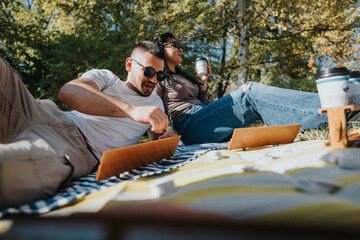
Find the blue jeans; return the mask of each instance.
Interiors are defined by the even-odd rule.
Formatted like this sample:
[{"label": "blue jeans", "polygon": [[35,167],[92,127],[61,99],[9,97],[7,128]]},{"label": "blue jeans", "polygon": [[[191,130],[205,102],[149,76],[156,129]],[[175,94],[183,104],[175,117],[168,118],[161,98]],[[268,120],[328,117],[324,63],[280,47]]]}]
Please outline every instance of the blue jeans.
[{"label": "blue jeans", "polygon": [[173,122],[174,128],[182,138],[183,144],[193,144],[215,142],[221,142],[229,140],[235,128],[242,128],[247,127],[257,120],[262,120],[267,126],[298,124],[302,124],[302,130],[324,127],[327,123],[327,114],[317,114],[320,107],[320,101],[317,93],[305,92],[268,86],[257,83],[249,82],[235,91],[208,105],[206,104],[195,105]]}]

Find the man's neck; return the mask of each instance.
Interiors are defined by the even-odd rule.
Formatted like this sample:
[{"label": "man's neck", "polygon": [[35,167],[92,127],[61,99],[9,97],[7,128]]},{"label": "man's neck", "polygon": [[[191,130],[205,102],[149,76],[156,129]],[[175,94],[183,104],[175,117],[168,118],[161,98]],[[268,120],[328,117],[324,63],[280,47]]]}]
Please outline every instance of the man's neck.
[{"label": "man's neck", "polygon": [[126,80],[126,84],[128,87],[129,88],[135,92],[139,95],[143,97],[148,97],[145,95],[134,86],[131,82],[127,81]]}]

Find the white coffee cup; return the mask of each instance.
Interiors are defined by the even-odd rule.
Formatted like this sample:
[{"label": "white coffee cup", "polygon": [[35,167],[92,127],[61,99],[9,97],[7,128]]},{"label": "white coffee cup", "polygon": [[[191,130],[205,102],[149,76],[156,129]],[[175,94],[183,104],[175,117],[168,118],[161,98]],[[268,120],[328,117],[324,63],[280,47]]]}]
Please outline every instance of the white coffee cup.
[{"label": "white coffee cup", "polygon": [[345,106],[349,104],[350,89],[349,84],[350,71],[346,68],[332,68],[328,69],[320,70],[315,76],[317,88],[319,95],[321,106],[323,108],[331,108]]},{"label": "white coffee cup", "polygon": [[349,81],[350,91],[349,104],[356,105],[360,105],[360,72],[358,71],[353,71],[355,72],[351,72],[350,75]]},{"label": "white coffee cup", "polygon": [[206,68],[207,63],[207,59],[202,57],[203,58],[197,58],[196,60],[196,64],[197,74],[200,76],[205,76],[207,73],[207,66]]}]

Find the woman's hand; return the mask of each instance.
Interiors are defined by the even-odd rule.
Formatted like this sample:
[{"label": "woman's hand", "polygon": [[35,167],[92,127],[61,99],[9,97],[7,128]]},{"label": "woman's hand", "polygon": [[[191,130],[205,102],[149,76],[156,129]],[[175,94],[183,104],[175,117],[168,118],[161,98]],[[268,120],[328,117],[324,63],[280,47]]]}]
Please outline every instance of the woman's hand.
[{"label": "woman's hand", "polygon": [[[210,62],[208,58],[206,58],[207,60],[207,65],[206,63],[207,70],[207,74],[203,76],[196,75],[199,77],[201,83],[205,85],[207,83],[208,77],[211,75],[211,71]],[[195,70],[197,73],[197,69],[195,66]]]}]

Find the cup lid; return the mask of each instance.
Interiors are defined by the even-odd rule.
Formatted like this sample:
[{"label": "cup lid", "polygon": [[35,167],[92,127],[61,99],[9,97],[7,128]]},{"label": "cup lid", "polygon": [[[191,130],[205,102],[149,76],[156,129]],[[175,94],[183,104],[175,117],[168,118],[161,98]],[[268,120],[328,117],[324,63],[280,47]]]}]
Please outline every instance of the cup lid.
[{"label": "cup lid", "polygon": [[350,74],[350,78],[360,78],[360,71],[352,71]]},{"label": "cup lid", "polygon": [[196,61],[205,60],[206,61],[208,60],[204,57],[199,57],[201,58],[197,58]]},{"label": "cup lid", "polygon": [[323,69],[316,73],[315,78],[315,79],[331,77],[338,76],[349,75],[350,73],[350,71],[345,67],[339,67],[337,68]]}]

